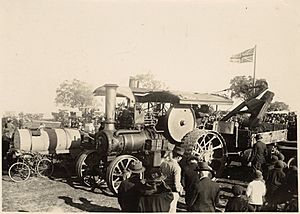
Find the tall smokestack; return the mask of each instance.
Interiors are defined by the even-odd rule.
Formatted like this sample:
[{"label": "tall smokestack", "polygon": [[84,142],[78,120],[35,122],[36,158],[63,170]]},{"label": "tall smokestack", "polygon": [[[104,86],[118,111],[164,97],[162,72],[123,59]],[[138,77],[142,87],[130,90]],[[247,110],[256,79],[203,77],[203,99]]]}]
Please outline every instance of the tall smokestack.
[{"label": "tall smokestack", "polygon": [[107,84],[104,86],[106,90],[106,103],[105,107],[106,117],[105,126],[105,130],[115,130],[115,117],[116,99],[116,90],[118,86],[119,85],[113,84]]},{"label": "tall smokestack", "polygon": [[139,88],[139,80],[137,78],[131,77],[130,76],[129,83],[129,87],[132,88]]}]

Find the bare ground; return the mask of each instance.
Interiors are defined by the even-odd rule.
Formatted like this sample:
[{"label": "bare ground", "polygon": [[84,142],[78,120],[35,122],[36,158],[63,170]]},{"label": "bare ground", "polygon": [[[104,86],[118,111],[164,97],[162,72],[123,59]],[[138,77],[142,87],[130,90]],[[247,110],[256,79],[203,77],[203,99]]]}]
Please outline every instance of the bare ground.
[{"label": "bare ground", "polygon": [[[52,179],[36,177],[34,176],[24,183],[16,183],[10,180],[6,172],[3,172],[2,179],[2,211],[7,212],[16,212],[20,211],[27,212],[49,212],[53,211],[66,212],[120,212],[120,208],[117,201],[117,198],[109,194],[105,191],[98,189],[96,189],[93,193],[90,188],[81,185],[75,177],[68,181],[62,176],[57,176]],[[227,200],[232,196],[230,190],[233,184],[239,184],[246,187],[247,183],[246,182],[237,180],[236,177],[241,177],[241,170],[229,170],[229,174],[225,172],[225,178],[219,179],[218,182],[221,188],[221,205],[218,210],[223,210]],[[181,197],[178,204],[178,211],[185,211],[184,198]]]}]

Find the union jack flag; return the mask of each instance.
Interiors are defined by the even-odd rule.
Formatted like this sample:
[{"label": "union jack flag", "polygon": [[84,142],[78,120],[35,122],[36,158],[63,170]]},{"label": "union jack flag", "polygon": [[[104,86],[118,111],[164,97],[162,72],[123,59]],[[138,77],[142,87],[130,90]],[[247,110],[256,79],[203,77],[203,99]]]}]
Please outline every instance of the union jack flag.
[{"label": "union jack flag", "polygon": [[255,48],[248,49],[238,54],[234,55],[230,57],[230,62],[239,63],[253,62],[254,55],[256,48],[254,47]]}]

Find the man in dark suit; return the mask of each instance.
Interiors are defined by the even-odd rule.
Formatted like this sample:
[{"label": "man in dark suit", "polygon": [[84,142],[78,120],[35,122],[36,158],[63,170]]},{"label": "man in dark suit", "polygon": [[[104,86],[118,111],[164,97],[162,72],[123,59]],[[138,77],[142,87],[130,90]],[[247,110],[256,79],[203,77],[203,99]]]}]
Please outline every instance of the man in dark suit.
[{"label": "man in dark suit", "polygon": [[[198,167],[198,160],[196,156],[191,155],[191,156],[187,158],[186,164],[183,168],[182,166],[182,183],[184,187],[185,193],[185,200],[186,204],[189,204],[189,201],[191,197],[190,195],[191,191],[191,188],[194,188],[193,185],[198,182],[199,182],[199,176],[197,171],[194,170]],[[187,208],[188,212],[190,208],[188,206]]]},{"label": "man in dark suit", "polygon": [[216,210],[216,206],[219,202],[219,194],[220,190],[219,186],[216,182],[212,181],[210,177],[214,176],[214,172],[211,167],[206,163],[208,162],[200,162],[199,161],[198,166],[195,170],[199,172],[200,180],[199,182],[196,182],[190,190],[189,195],[190,195],[190,199],[188,202],[187,206],[189,207],[189,211],[196,212],[215,212]]},{"label": "man in dark suit", "polygon": [[264,164],[266,163],[265,156],[266,158],[268,154],[266,144],[262,141],[263,137],[262,138],[261,134],[257,134],[256,137],[256,142],[253,147],[252,156],[251,154],[250,160],[248,165],[253,167],[252,168],[254,173],[256,170],[263,171]]},{"label": "man in dark suit", "polygon": [[122,181],[118,190],[118,201],[122,211],[125,212],[138,212],[138,200],[140,196],[140,191],[143,185],[140,178],[140,173],[144,172],[145,168],[142,166],[142,162],[138,161],[134,161],[133,163],[132,161],[128,168],[129,172],[129,178]]}]

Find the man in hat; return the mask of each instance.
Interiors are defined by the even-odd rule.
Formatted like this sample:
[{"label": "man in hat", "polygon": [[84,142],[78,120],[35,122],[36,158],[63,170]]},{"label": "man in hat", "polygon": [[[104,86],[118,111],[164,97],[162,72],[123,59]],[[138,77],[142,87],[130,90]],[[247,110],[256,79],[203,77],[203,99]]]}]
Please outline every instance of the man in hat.
[{"label": "man in hat", "polygon": [[254,180],[249,183],[247,188],[246,193],[247,197],[249,197],[249,204],[253,206],[255,211],[259,212],[260,211],[264,201],[264,197],[266,193],[266,189],[265,182],[264,183],[262,172],[258,170],[256,170]]},{"label": "man in hat", "polygon": [[9,119],[8,117],[7,122],[5,125],[5,130],[6,128],[9,132],[9,135],[10,139],[13,139],[13,135],[15,131],[16,128],[15,127],[13,123],[13,121],[10,117]]},{"label": "man in hat", "polygon": [[242,197],[243,193],[243,189],[242,187],[238,185],[234,185],[232,188],[232,192],[234,196],[228,200],[228,201],[225,208],[225,212],[243,212],[254,211],[254,208],[250,205],[249,204],[247,200],[246,200]]},{"label": "man in hat", "polygon": [[166,185],[164,181],[166,178],[166,176],[164,176],[159,168],[152,168],[146,181],[141,190],[141,194],[138,205],[138,211],[141,212],[168,212],[170,209],[170,205],[173,199],[173,195],[171,189]]},{"label": "man in hat", "polygon": [[175,146],[172,152],[172,157],[166,159],[161,163],[160,168],[162,172],[166,177],[165,183],[171,188],[173,195],[174,198],[171,204],[169,212],[176,212],[177,204],[179,197],[179,193],[182,193],[183,188],[181,184],[181,168],[178,162],[181,160],[184,154],[184,150],[182,147],[176,146]]},{"label": "man in hat", "polygon": [[11,142],[10,134],[8,129],[5,128],[3,131],[2,140],[2,168],[5,169],[6,169],[8,165],[7,160],[8,162],[7,157],[8,153],[10,148]]},{"label": "man in hat", "polygon": [[218,184],[214,181],[212,181],[210,177],[214,176],[214,172],[212,168],[209,166],[207,162],[200,162],[199,161],[198,166],[195,170],[199,172],[200,180],[200,181],[195,183],[190,189],[190,193],[186,193],[190,196],[187,200],[187,203],[188,211],[195,212],[215,212],[216,210],[216,206],[219,202],[219,195],[220,189]]},{"label": "man in hat", "polygon": [[256,137],[256,142],[253,147],[252,154],[249,161],[249,166],[253,166],[252,167],[254,173],[256,170],[262,171],[262,167],[265,163],[265,156],[266,158],[268,154],[266,145],[262,140],[263,138],[261,134],[257,134]]},{"label": "man in hat", "polygon": [[185,200],[187,204],[189,203],[188,201],[190,197],[189,194],[191,191],[191,189],[195,183],[199,182],[199,176],[197,171],[194,170],[198,167],[198,159],[196,156],[192,155],[188,156],[190,157],[187,157],[186,163],[182,169],[182,183],[184,187],[185,193]]},{"label": "man in hat", "polygon": [[129,178],[122,181],[118,190],[118,201],[122,211],[127,212],[137,212],[138,210],[138,201],[140,193],[140,190],[142,186],[143,185],[141,181],[140,174],[144,172],[145,171],[145,167],[143,167],[142,162],[138,161],[134,161],[129,164],[128,168],[128,172],[126,171],[127,175],[129,171],[130,176],[129,174],[128,176]]}]

